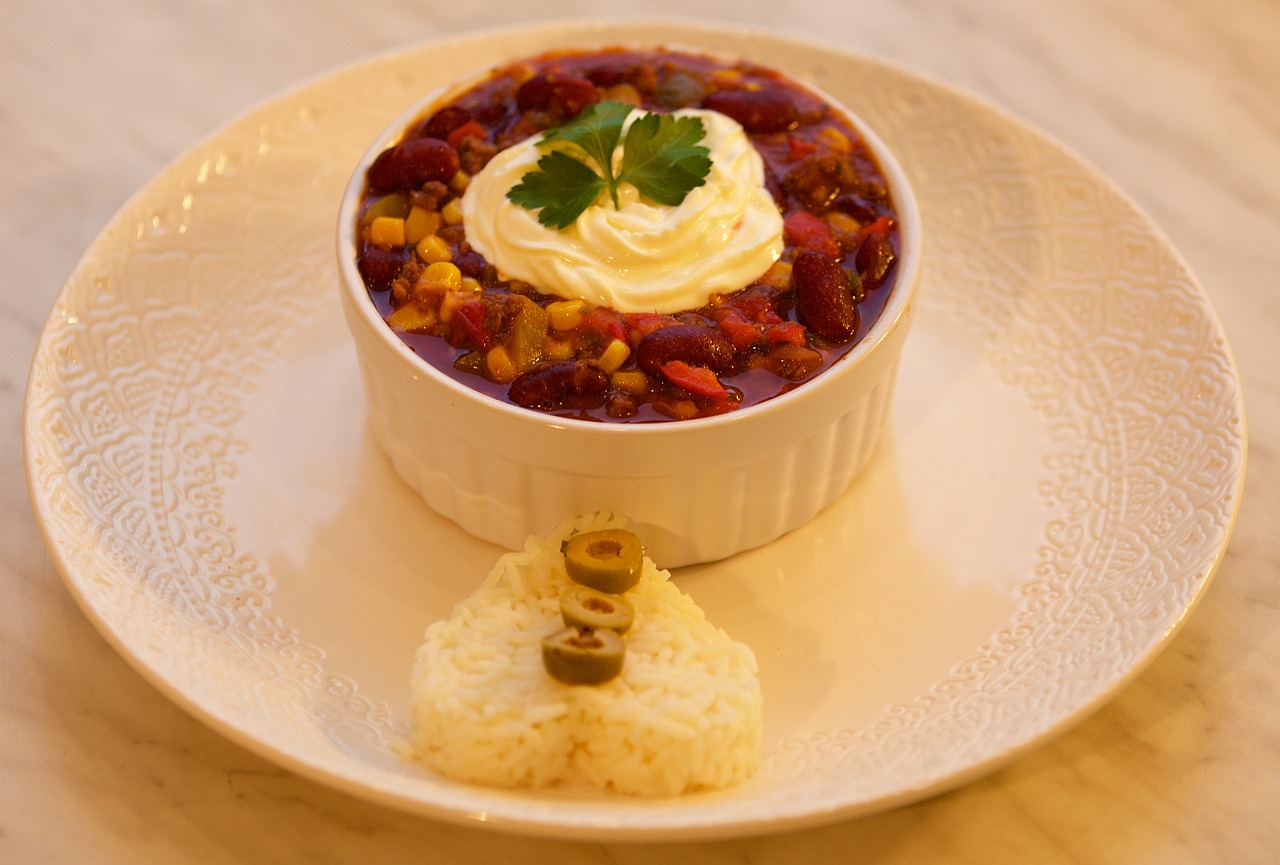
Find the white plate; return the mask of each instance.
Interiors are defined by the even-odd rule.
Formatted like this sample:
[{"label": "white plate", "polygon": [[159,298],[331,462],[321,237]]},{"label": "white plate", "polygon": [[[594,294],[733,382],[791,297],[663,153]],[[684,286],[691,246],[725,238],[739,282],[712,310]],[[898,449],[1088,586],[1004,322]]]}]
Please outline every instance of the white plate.
[{"label": "white plate", "polygon": [[[691,26],[559,24],[425,45],[343,69],[265,104],[195,146],[136,194],[93,243],[58,298],[34,358],[25,417],[28,473],[35,510],[71,592],[110,642],[163,692],[231,739],[314,780],[422,815],[534,834],[621,839],[747,835],[867,814],[953,787],[996,768],[1076,722],[1135,676],[1169,640],[1205,590],[1226,548],[1244,481],[1245,429],[1238,376],[1219,324],[1201,289],[1163,235],[1112,185],[1055,142],[968,95],[879,62],[772,36]],[[354,359],[339,313],[332,245],[336,207],[350,167],[380,128],[422,92],[476,66],[558,45],[627,40],[704,45],[755,58],[814,82],[867,118],[898,153],[917,185],[928,235],[924,280],[886,443],[856,487],[812,523],[764,549],[676,575],[714,621],[757,651],[766,701],[763,768],[753,782],[722,793],[648,802],[582,791],[506,792],[452,783],[396,756],[391,745],[405,727],[408,668],[424,627],[474,588],[500,552],[440,520],[399,483],[366,431]]]}]

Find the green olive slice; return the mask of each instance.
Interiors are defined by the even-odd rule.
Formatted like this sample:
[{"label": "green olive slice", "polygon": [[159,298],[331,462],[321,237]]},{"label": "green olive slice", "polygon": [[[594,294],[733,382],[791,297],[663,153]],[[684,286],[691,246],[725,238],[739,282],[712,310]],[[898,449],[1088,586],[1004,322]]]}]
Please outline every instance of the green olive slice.
[{"label": "green olive slice", "polygon": [[636,584],[640,577],[643,561],[643,548],[639,538],[634,533],[621,529],[607,529],[575,534],[566,540],[563,546],[566,571],[575,582],[612,594],[621,594]]},{"label": "green olive slice", "polygon": [[632,625],[635,615],[634,606],[622,595],[604,593],[585,585],[576,584],[562,591],[559,601],[561,616],[567,626],[600,630],[611,630],[619,634],[625,634]]},{"label": "green olive slice", "polygon": [[612,630],[569,627],[543,638],[541,646],[544,665],[548,673],[558,681],[571,685],[590,685],[603,684],[618,676],[621,671],[625,654],[625,646],[620,636]]}]

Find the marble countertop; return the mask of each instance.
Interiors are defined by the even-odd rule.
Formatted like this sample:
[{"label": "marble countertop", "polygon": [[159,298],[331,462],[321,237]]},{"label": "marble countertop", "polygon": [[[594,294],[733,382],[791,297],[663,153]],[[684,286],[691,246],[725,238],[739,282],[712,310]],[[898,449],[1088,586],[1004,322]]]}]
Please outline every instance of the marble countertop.
[{"label": "marble countertop", "polygon": [[[1270,355],[1280,334],[1280,25],[1280,7],[1266,0],[1081,0],[990,0],[863,4],[822,0],[785,7],[761,0],[634,0],[621,9],[569,0],[474,1],[463,7],[389,0],[350,4],[311,0],[144,3],[137,0],[11,0],[0,7],[2,253],[0,529],[0,862],[240,863],[453,862],[666,862],[1083,863],[1273,862],[1280,842],[1280,529],[1280,367]],[[663,845],[608,845],[519,838],[407,816],[303,780],[224,739],[169,701],[116,654],[74,603],[47,554],[23,481],[22,396],[35,344],[61,284],[83,251],[129,195],[193,142],[286,86],[383,49],[465,31],[476,21],[499,23],[620,14],[629,17],[719,21],[794,35],[885,58],[967,88],[1032,122],[1112,177],[1162,227],[1204,286],[1223,324],[1240,370],[1249,421],[1248,483],[1233,539],[1212,588],[1165,652],[1108,703],[1068,732],[992,775],[931,800],[863,819],[759,839]]]}]

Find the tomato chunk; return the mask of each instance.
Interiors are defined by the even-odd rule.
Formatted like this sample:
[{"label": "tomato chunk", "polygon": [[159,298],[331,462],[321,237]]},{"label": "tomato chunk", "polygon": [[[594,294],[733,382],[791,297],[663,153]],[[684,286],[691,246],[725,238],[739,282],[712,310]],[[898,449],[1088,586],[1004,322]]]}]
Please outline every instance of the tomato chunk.
[{"label": "tomato chunk", "polygon": [[728,393],[715,374],[710,368],[703,366],[693,366],[681,360],[673,360],[661,365],[662,375],[669,381],[697,396],[719,399],[727,397]]},{"label": "tomato chunk", "polygon": [[822,219],[807,211],[799,210],[788,214],[784,220],[784,237],[788,243],[806,249],[811,249],[823,252],[834,258],[840,257],[840,249],[833,236],[829,226]]},{"label": "tomato chunk", "polygon": [[788,159],[791,161],[797,161],[819,150],[819,145],[813,142],[798,139],[793,136],[788,136]]},{"label": "tomato chunk", "polygon": [[476,121],[472,120],[463,124],[450,132],[447,137],[448,144],[456,150],[464,139],[469,138],[486,138],[488,134],[488,130],[482,125]]},{"label": "tomato chunk", "polygon": [[485,328],[486,310],[484,303],[479,301],[472,301],[460,305],[454,310],[452,322],[453,332],[453,344],[459,346],[471,345],[480,350],[486,350],[494,344],[494,336]]},{"label": "tomato chunk", "polygon": [[765,329],[764,337],[772,345],[787,344],[798,346],[807,346],[806,330],[804,326],[794,322],[770,325]]},{"label": "tomato chunk", "polygon": [[764,335],[761,326],[741,318],[726,316],[721,318],[718,324],[737,350],[745,351],[764,342]]}]

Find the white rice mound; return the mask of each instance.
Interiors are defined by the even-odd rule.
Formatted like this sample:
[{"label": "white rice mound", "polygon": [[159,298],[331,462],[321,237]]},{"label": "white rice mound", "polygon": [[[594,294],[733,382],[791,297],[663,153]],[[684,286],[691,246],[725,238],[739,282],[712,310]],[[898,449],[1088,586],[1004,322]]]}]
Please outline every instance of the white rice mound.
[{"label": "white rice mound", "polygon": [[725,788],[747,779],[758,768],[761,739],[762,698],[753,651],[708,622],[702,610],[646,557],[640,581],[626,595],[636,609],[634,625],[623,637],[627,649],[622,674],[606,684],[569,686],[554,680],[542,667],[541,638],[563,627],[557,606],[560,590],[572,584],[563,568],[562,541],[576,531],[626,527],[625,520],[603,513],[570,520],[545,539],[529,538],[523,551],[504,554],[479,589],[455,607],[448,619],[431,624],[416,655],[411,684],[411,746],[414,756],[437,772],[454,779],[502,787],[542,787],[579,784],[636,796],[672,796],[693,790]]}]

